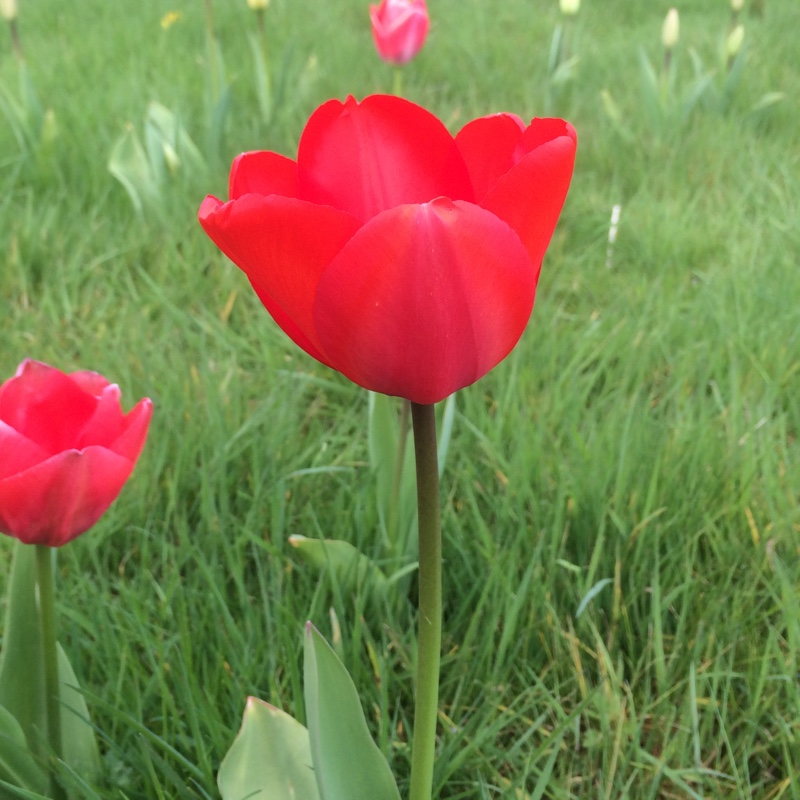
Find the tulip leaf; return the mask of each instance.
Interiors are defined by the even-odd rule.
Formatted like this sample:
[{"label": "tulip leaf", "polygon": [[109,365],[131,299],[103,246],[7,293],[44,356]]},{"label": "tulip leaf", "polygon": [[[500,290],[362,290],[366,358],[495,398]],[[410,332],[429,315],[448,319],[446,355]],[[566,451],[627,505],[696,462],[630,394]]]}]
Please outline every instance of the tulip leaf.
[{"label": "tulip leaf", "polygon": [[101,769],[100,755],[94,729],[90,721],[88,708],[83,694],[79,689],[78,680],[63,648],[58,643],[58,669],[61,698],[61,722],[63,757],[65,763],[85,780],[93,780],[100,776]]},{"label": "tulip leaf", "polygon": [[304,659],[305,700],[313,763],[321,800],[399,800],[400,796],[394,778],[384,757],[370,735],[356,689],[344,666],[328,643],[311,624],[306,624]]},{"label": "tulip leaf", "polygon": [[320,800],[313,769],[308,730],[285,712],[251,696],[247,702],[240,731],[222,762],[217,777],[217,783],[223,800],[244,800],[251,797],[260,800]]},{"label": "tulip leaf", "polygon": [[[46,791],[49,779],[28,747],[24,732],[15,717],[6,709],[0,706],[0,781],[4,781],[14,786],[38,792]],[[11,792],[0,788],[0,800],[13,797]]]},{"label": "tulip leaf", "polygon": [[319,570],[330,569],[335,579],[341,587],[350,590],[369,588],[381,596],[387,596],[389,582],[382,570],[369,558],[348,542],[340,540],[325,540],[313,539],[298,535],[289,536],[289,542],[303,559]]},{"label": "tulip leaf", "polygon": [[[368,441],[371,466],[375,474],[376,484],[376,497],[379,517],[394,558],[407,556],[405,545],[415,521],[416,508],[415,499],[415,472],[413,442],[409,427],[403,443],[405,449],[400,480],[399,493],[393,501],[393,489],[400,442],[400,429],[397,411],[398,407],[396,398],[369,392],[369,414]],[[392,512],[392,502],[397,502],[397,508]]]},{"label": "tulip leaf", "polygon": [[[38,609],[36,599],[36,566],[35,547],[17,542],[15,549],[9,582],[2,657],[0,661],[0,705],[16,720],[29,746],[41,755],[45,749],[40,732],[45,731],[45,679],[43,671]],[[85,700],[78,688],[78,681],[65,653],[59,644],[58,649],[59,682],[61,693],[61,720],[64,762],[75,771],[89,779],[100,773],[99,751]]]},{"label": "tulip leaf", "polygon": [[17,721],[30,745],[36,745],[36,732],[45,730],[44,678],[36,596],[36,564],[35,547],[16,542],[8,586],[8,595],[3,640],[3,649],[0,661],[0,703]]}]

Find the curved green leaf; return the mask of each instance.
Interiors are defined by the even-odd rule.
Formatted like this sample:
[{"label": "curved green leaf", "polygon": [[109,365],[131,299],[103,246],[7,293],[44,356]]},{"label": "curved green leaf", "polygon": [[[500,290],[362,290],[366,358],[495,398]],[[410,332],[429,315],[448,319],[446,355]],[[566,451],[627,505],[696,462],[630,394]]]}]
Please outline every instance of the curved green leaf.
[{"label": "curved green leaf", "polygon": [[217,777],[217,783],[223,800],[244,800],[249,797],[263,800],[319,800],[311,759],[309,735],[305,727],[283,711],[253,697],[248,697],[240,731],[222,762]]},{"label": "curved green leaf", "polygon": [[347,671],[332,649],[310,622],[306,626],[304,657],[305,699],[313,763],[321,800],[399,800],[400,796],[393,776],[383,755],[370,735],[356,689]]},{"label": "curved green leaf", "polygon": [[341,586],[348,590],[364,589],[369,588],[382,596],[386,596],[389,584],[386,576],[374,562],[348,542],[340,540],[326,540],[312,539],[298,535],[291,535],[288,540],[302,558],[319,570],[329,568]]},{"label": "curved green leaf", "polygon": [[[23,730],[13,715],[0,705],[0,780],[7,782],[11,785],[37,792],[45,792],[48,785],[48,777],[36,760],[33,754],[28,747]],[[0,800],[13,796],[0,787]]]}]

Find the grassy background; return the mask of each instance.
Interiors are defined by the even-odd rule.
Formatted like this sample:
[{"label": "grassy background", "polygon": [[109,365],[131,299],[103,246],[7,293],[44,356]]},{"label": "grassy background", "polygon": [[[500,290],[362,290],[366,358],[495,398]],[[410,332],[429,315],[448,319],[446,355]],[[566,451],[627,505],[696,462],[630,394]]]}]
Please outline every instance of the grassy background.
[{"label": "grassy background", "polygon": [[[575,79],[551,101],[578,128],[581,146],[572,190],[545,263],[532,322],[514,354],[482,382],[460,393],[453,443],[443,481],[446,609],[437,792],[446,798],[800,798],[800,495],[800,258],[799,41],[796,3],[767,0],[764,17],[745,15],[748,54],[740,88],[727,114],[699,107],[683,127],[655,128],[642,112],[639,50],[658,63],[660,27],[668,2],[586,1],[577,21],[580,58]],[[61,638],[86,689],[104,747],[105,780],[87,798],[216,798],[214,774],[237,729],[246,694],[255,694],[302,716],[301,625],[308,618],[329,634],[332,606],[343,629],[346,662],[358,685],[373,731],[405,789],[412,694],[413,600],[385,610],[300,564],[285,542],[290,534],[345,538],[374,553],[378,523],[367,453],[365,393],[300,353],[275,327],[238,273],[201,233],[194,214],[205,192],[224,193],[229,160],[242,149],[269,148],[292,154],[305,118],[324,98],[390,90],[393,76],[372,51],[365,3],[273,0],[267,16],[274,74],[288,89],[276,122],[266,126],[258,116],[248,41],[255,19],[244,2],[216,3],[216,24],[234,94],[223,151],[207,179],[189,175],[165,188],[165,212],[142,220],[105,167],[109,151],[128,122],[140,128],[150,99],[178,111],[199,143],[204,131],[205,23],[200,0],[65,3],[21,0],[21,32],[32,78],[59,131],[49,156],[26,156],[0,122],[0,375],[9,376],[28,355],[67,369],[94,368],[120,384],[127,405],[148,394],[157,405],[148,443],[131,484],[96,528],[60,553]],[[478,114],[510,109],[527,118],[543,111],[548,50],[558,11],[556,2],[429,0],[434,25],[426,48],[405,73],[405,94],[435,111],[452,129]],[[711,65],[728,23],[726,1],[683,2],[679,78],[691,80],[690,45]],[[612,269],[605,268],[608,218],[615,202],[623,209]],[[13,89],[17,70],[6,38],[0,38],[0,82]],[[611,91],[624,123],[613,126],[603,109],[601,90]],[[752,108],[769,91],[785,92],[785,101],[763,111]],[[12,547],[0,541],[0,589]],[[169,10],[182,14],[167,30],[159,22]]]}]

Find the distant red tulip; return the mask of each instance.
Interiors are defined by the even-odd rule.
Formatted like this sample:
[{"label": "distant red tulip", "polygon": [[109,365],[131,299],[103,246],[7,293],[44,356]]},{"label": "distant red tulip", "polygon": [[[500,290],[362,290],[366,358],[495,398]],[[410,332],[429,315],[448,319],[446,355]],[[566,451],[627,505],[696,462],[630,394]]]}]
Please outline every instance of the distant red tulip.
[{"label": "distant red tulip", "polygon": [[576,133],[570,124],[560,119],[535,119],[528,127],[516,116],[504,114],[475,119],[453,137],[436,117],[415,104],[396,97],[376,95],[361,102],[330,100],[315,111],[302,133],[297,162],[272,152],[247,152],[234,160],[229,181],[229,203],[207,196],[198,213],[201,224],[220,249],[245,272],[263,304],[286,333],[309,354],[368,389],[425,404],[434,403],[481,378],[512,350],[525,328],[532,309],[541,263],[568,191],[576,148]]},{"label": "distant red tulip", "polygon": [[425,0],[383,0],[379,5],[370,5],[370,13],[373,37],[378,53],[383,60],[395,65],[404,65],[414,58],[424,44],[429,28],[430,22]]},{"label": "distant red tulip", "polygon": [[126,416],[121,410],[119,389],[95,372],[76,372],[69,375],[40,362],[25,360],[14,377],[0,385],[0,531],[28,544],[40,544],[54,547],[63,545],[94,525],[118,495],[133,469],[145,442],[152,411],[152,401],[143,398]]}]

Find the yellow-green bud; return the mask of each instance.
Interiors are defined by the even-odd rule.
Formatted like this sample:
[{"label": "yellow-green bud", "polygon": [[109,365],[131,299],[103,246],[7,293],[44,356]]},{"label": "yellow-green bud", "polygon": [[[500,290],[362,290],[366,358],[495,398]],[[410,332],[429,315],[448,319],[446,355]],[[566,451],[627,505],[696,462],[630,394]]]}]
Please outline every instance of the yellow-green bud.
[{"label": "yellow-green bud", "polygon": [[255,10],[262,10],[266,9],[269,3],[269,0],[247,0],[247,3],[250,9]]},{"label": "yellow-green bud", "polygon": [[734,59],[739,53],[742,47],[745,35],[745,30],[743,24],[738,24],[729,35],[726,42],[726,54],[728,59]]},{"label": "yellow-green bud", "polygon": [[737,13],[742,10],[744,4],[744,0],[731,0],[731,7],[733,12]]},{"label": "yellow-green bud", "polygon": [[0,0],[0,14],[4,18],[9,21],[16,19],[18,12],[17,0]]},{"label": "yellow-green bud", "polygon": [[663,24],[662,33],[662,39],[663,45],[666,50],[671,51],[678,42],[680,26],[679,21],[679,15],[677,9],[673,7],[669,9]]},{"label": "yellow-green bud", "polygon": [[580,6],[580,0],[560,0],[560,9],[563,14],[569,16],[575,15],[578,13]]}]

